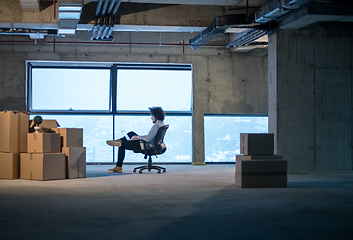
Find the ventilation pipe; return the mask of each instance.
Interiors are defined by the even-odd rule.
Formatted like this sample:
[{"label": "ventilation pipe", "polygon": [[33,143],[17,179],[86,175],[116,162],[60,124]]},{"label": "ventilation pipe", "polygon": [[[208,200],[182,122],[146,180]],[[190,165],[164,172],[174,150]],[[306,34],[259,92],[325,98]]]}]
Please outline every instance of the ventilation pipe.
[{"label": "ventilation pipe", "polygon": [[311,0],[275,0],[257,11],[255,14],[255,21],[259,23],[266,23],[274,20],[282,16],[290,11],[298,8],[307,3],[313,1]]},{"label": "ventilation pipe", "polygon": [[109,4],[109,0],[106,0],[103,5],[102,9],[100,9],[103,1],[102,0],[98,3],[96,13],[95,25],[93,29],[91,40],[113,40],[113,37],[111,37],[111,33],[113,32],[115,23],[115,15],[122,1],[123,0],[112,0]]},{"label": "ventilation pipe", "polygon": [[92,35],[91,39],[92,41],[95,37],[96,33],[99,28],[98,22],[99,16],[99,14],[103,0],[99,0],[99,2],[98,2],[95,14],[95,23],[92,30]]}]

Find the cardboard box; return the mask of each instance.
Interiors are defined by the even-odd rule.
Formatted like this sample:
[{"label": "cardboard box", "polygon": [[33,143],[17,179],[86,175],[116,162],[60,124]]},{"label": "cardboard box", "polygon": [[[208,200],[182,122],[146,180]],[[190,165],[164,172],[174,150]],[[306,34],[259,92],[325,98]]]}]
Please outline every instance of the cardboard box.
[{"label": "cardboard box", "polygon": [[235,177],[235,185],[242,188],[272,188],[287,187],[287,175],[248,175],[236,174]]},{"label": "cardboard box", "polygon": [[241,133],[240,136],[240,153],[246,155],[273,155],[274,153],[274,134],[267,134],[247,133]]},{"label": "cardboard box", "polygon": [[28,133],[27,138],[28,136],[28,152],[31,153],[57,153],[61,152],[60,143],[60,134],[54,133]]},{"label": "cardboard box", "polygon": [[[41,128],[40,132],[42,133],[49,132],[54,128],[56,128],[60,126],[58,122],[55,120],[43,120],[43,122],[39,125]],[[34,127],[35,125],[33,120],[30,120],[29,127],[29,132],[32,133],[34,132]]]},{"label": "cardboard box", "polygon": [[248,155],[250,156],[244,155],[236,155],[236,160],[275,160],[275,159],[279,160],[283,159],[283,156],[279,155],[262,155],[258,156],[256,155]]},{"label": "cardboard box", "polygon": [[0,152],[10,152],[12,153],[27,152],[27,139],[28,127],[29,115],[26,113],[10,111],[4,111],[0,113]]},{"label": "cardboard box", "polygon": [[65,153],[21,153],[20,160],[20,178],[30,180],[48,180],[65,179]]},{"label": "cardboard box", "polygon": [[64,152],[66,156],[66,178],[73,178],[86,177],[86,148],[84,147],[66,147],[62,148],[62,150],[63,154]]},{"label": "cardboard box", "polygon": [[246,187],[252,188],[259,187],[287,187],[287,161],[278,159],[274,160],[245,160],[237,159],[235,173],[235,182],[236,186],[247,188]]},{"label": "cardboard box", "polygon": [[84,147],[80,147],[77,149],[79,149],[78,166],[78,171],[79,169],[78,176],[80,178],[86,178],[86,148]]},{"label": "cardboard box", "polygon": [[20,154],[18,153],[4,153],[0,152],[0,178],[3,179],[19,179],[20,177]]},{"label": "cardboard box", "polygon": [[83,129],[81,128],[53,128],[53,129],[55,132],[60,134],[62,143],[62,147],[83,147]]},{"label": "cardboard box", "polygon": [[273,159],[275,160],[238,160],[236,163],[236,173],[248,173],[246,174],[253,173],[257,173],[255,174],[262,173],[280,173],[287,174],[287,160],[279,160]]}]

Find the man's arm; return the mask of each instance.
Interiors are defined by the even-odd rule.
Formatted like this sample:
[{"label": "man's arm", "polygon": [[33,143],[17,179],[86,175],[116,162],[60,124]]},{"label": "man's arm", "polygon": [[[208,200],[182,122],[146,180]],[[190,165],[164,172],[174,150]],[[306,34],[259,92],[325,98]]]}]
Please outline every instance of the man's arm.
[{"label": "man's arm", "polygon": [[155,123],[157,124],[154,124],[147,135],[141,136],[137,136],[137,139],[143,140],[147,142],[150,142],[155,136],[156,135],[159,128],[159,124]]}]

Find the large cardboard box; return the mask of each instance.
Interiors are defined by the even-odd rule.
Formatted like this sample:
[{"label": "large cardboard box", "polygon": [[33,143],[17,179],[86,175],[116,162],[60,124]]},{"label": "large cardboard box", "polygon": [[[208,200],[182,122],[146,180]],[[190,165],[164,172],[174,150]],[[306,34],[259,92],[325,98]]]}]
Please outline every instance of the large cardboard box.
[{"label": "large cardboard box", "polygon": [[54,133],[28,133],[28,152],[31,153],[57,153],[61,152],[60,143],[60,134]]},{"label": "large cardboard box", "polygon": [[83,129],[81,128],[53,128],[53,129],[55,132],[60,134],[62,143],[62,147],[83,147]]},{"label": "large cardboard box", "polygon": [[26,113],[10,111],[4,111],[0,113],[0,152],[9,152],[13,153],[26,152],[27,150],[27,139],[28,127],[29,115]]},{"label": "large cardboard box", "polygon": [[235,182],[236,186],[246,188],[269,187],[287,187],[287,161],[278,159],[272,160],[245,160],[237,159],[235,173]]},{"label": "large cardboard box", "polygon": [[86,148],[84,147],[66,147],[62,148],[62,150],[63,154],[64,152],[66,156],[66,178],[79,178],[86,177]]},{"label": "large cardboard box", "polygon": [[274,134],[268,134],[248,133],[241,133],[240,136],[240,153],[246,155],[273,155],[274,153]]},{"label": "large cardboard box", "polygon": [[235,177],[235,182],[236,186],[243,188],[274,188],[287,187],[287,175],[268,175],[264,174],[256,175],[252,175],[236,174]]},{"label": "large cardboard box", "polygon": [[20,177],[20,154],[18,153],[6,153],[0,152],[0,178],[3,179],[19,179]]},{"label": "large cardboard box", "polygon": [[78,177],[81,178],[86,178],[86,148],[84,147],[79,147],[78,150],[79,150],[78,155],[79,155],[78,160]]},{"label": "large cardboard box", "polygon": [[20,178],[30,180],[46,180],[65,179],[65,153],[21,153],[20,160]]},{"label": "large cardboard box", "polygon": [[236,161],[239,160],[266,160],[283,159],[283,156],[279,155],[236,155]]},{"label": "large cardboard box", "polygon": [[[50,132],[53,128],[56,128],[60,126],[58,122],[56,120],[52,120],[46,119],[48,120],[43,120],[41,124],[39,125],[41,128],[40,132],[42,133],[46,132]],[[33,120],[30,120],[29,132],[32,133],[34,132],[34,127],[35,125]]]}]

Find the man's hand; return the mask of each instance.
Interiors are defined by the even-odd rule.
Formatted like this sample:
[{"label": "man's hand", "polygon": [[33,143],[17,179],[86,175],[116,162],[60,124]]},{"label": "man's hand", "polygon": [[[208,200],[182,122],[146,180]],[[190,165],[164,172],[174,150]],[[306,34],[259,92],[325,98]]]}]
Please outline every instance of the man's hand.
[{"label": "man's hand", "polygon": [[138,140],[137,135],[135,135],[130,139],[133,140]]}]

